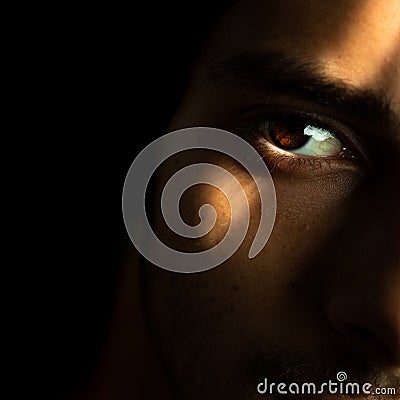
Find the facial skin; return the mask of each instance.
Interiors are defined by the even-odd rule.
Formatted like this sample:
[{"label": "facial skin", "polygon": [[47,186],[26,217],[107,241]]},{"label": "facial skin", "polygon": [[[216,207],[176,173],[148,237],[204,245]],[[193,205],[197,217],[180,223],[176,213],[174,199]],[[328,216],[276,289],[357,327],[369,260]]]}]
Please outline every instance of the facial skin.
[{"label": "facial skin", "polygon": [[[232,172],[238,179],[248,195],[251,213],[250,229],[243,245],[228,261],[211,271],[188,275],[172,273],[145,265],[145,312],[155,345],[159,349],[174,390],[184,399],[252,399],[258,397],[256,387],[265,377],[271,382],[314,382],[334,380],[338,371],[346,371],[349,382],[368,382],[381,387],[395,387],[400,394],[400,210],[400,129],[400,4],[399,0],[335,1],[298,0],[286,1],[238,1],[223,17],[208,39],[197,61],[181,104],[171,121],[170,130],[194,126],[213,126],[237,133],[257,147],[271,170],[277,194],[277,218],[270,240],[257,258],[249,259],[247,255],[259,222],[259,202],[252,179],[231,159],[207,152],[181,152],[162,167],[157,182],[157,194],[174,171],[194,162],[213,162]],[[345,147],[349,142],[354,158],[337,156],[329,158],[284,154],[264,140],[260,140],[257,122],[265,120],[288,120],[299,111],[332,121],[332,131]],[[182,214],[187,223],[196,224],[199,206],[208,203],[214,205],[219,218],[213,231],[195,244],[172,236],[156,212],[155,219],[156,230],[164,241],[187,251],[210,248],[224,236],[230,215],[226,199],[213,187],[198,184],[182,198]],[[272,60],[281,68],[282,79],[271,79]],[[318,84],[310,87],[297,80],[306,76]]]}]

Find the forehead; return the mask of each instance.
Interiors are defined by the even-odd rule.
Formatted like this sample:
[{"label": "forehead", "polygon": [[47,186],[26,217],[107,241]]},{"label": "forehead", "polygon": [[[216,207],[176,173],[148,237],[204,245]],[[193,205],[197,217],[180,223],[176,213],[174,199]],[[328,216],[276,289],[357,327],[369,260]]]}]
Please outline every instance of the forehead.
[{"label": "forehead", "polygon": [[262,52],[268,49],[279,49],[297,55],[323,67],[327,75],[347,81],[356,86],[368,89],[379,89],[386,94],[388,100],[396,104],[398,112],[400,108],[400,0],[290,0],[282,1],[244,0],[235,3],[222,19],[209,42],[209,56],[214,57],[234,49],[249,49]]}]

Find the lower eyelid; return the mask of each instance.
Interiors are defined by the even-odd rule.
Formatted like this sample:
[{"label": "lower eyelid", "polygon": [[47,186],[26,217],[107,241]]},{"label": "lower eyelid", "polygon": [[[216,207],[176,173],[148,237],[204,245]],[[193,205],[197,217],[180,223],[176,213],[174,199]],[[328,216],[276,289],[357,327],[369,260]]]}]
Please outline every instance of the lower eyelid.
[{"label": "lower eyelid", "polygon": [[340,159],[336,157],[329,157],[301,156],[284,151],[277,148],[267,140],[263,138],[257,138],[253,144],[255,148],[259,153],[266,163],[271,172],[278,171],[285,173],[304,176],[308,173],[329,174],[336,173],[341,170],[351,170],[360,171],[360,165],[356,162],[352,160]]},{"label": "lower eyelid", "polygon": [[283,152],[278,151],[272,148],[266,149],[264,144],[259,144],[259,146],[256,146],[256,150],[260,153],[262,157],[266,162],[269,168],[272,172],[276,170],[283,170],[289,172],[293,172],[301,168],[305,168],[315,170],[321,169],[322,163],[326,163],[330,164],[331,160],[327,159],[321,159],[313,157],[301,157]]}]

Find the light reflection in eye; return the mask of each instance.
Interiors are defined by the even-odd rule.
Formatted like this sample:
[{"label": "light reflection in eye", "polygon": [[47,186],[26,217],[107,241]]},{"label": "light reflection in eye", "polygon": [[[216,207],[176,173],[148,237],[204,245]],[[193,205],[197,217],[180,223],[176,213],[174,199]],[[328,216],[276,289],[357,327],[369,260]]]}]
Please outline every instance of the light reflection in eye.
[{"label": "light reflection in eye", "polygon": [[292,153],[310,156],[338,156],[343,148],[341,141],[334,136],[331,132],[322,128],[316,127],[309,124],[304,130],[304,135],[309,136],[309,138],[305,144],[299,148],[292,151]]}]

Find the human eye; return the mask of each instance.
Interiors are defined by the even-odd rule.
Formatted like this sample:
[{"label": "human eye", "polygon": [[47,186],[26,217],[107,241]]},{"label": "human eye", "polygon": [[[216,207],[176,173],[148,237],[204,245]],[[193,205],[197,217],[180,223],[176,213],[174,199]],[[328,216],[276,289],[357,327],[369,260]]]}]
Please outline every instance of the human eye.
[{"label": "human eye", "polygon": [[335,134],[331,130],[323,128],[316,123],[309,123],[296,119],[289,119],[285,120],[268,120],[260,126],[260,133],[273,145],[281,150],[302,156],[317,157],[353,157],[349,150]]},{"label": "human eye", "polygon": [[262,114],[256,118],[250,136],[254,146],[272,169],[278,169],[289,172],[323,169],[330,169],[333,165],[338,168],[360,166],[365,159],[365,155],[362,144],[355,132],[344,124],[328,116],[303,112],[288,112],[284,111]]}]

